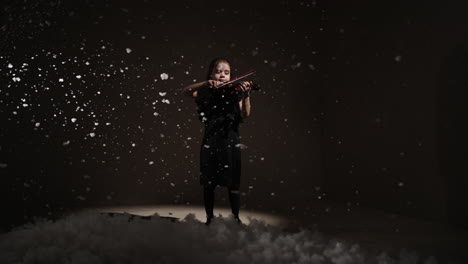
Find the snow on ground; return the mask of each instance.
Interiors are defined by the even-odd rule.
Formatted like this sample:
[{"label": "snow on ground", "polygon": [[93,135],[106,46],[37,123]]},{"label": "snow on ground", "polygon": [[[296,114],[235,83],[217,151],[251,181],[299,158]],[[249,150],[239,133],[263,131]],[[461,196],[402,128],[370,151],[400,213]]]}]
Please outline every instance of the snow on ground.
[{"label": "snow on ground", "polygon": [[216,218],[209,227],[196,219],[193,214],[187,214],[183,219],[174,222],[161,218],[156,214],[149,220],[136,217],[129,221],[129,215],[121,214],[112,217],[104,214],[86,212],[67,216],[56,221],[40,220],[35,223],[26,225],[0,236],[0,263],[85,263],[89,264],[108,263],[286,263],[377,263],[381,264],[402,263],[417,263],[432,264],[437,263],[435,258],[420,259],[415,253],[401,251],[399,257],[390,257],[384,251],[378,254],[373,254],[356,244],[350,244],[329,238],[318,232],[301,228],[296,232],[288,232],[259,220],[251,218],[248,225],[236,223],[233,218]]}]

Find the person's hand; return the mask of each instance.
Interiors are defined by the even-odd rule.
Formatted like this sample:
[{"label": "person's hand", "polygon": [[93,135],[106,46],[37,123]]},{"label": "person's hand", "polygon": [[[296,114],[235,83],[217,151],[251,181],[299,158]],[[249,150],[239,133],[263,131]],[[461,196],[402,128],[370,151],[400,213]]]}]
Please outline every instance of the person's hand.
[{"label": "person's hand", "polygon": [[207,82],[207,86],[210,88],[218,88],[223,82],[212,80],[208,80]]},{"label": "person's hand", "polygon": [[251,81],[243,81],[240,86],[243,92],[244,98],[247,97],[249,97],[251,91],[252,83]]}]

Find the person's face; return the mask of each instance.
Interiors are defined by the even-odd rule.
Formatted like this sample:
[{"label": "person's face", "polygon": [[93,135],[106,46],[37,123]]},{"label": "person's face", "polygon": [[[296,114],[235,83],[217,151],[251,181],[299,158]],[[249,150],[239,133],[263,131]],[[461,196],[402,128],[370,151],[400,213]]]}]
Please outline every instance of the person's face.
[{"label": "person's face", "polygon": [[211,76],[213,80],[217,81],[226,82],[230,80],[231,72],[229,64],[225,62],[219,62],[215,68],[214,67],[213,72]]}]

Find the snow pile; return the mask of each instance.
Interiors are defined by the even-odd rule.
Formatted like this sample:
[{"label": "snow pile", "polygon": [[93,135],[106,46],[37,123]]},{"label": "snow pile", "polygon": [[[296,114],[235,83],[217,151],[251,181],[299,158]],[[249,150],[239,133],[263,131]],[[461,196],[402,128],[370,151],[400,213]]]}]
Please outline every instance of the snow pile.
[{"label": "snow pile", "polygon": [[238,225],[232,218],[216,218],[209,227],[196,220],[193,214],[189,214],[179,222],[172,222],[155,215],[151,220],[135,218],[131,221],[128,215],[118,215],[111,217],[94,213],[89,213],[67,217],[54,222],[43,220],[12,231],[0,237],[0,263],[85,263],[89,264],[106,263],[275,263],[335,263],[339,264],[354,263],[419,263],[432,264],[437,263],[433,257],[421,262],[415,254],[401,254],[399,260],[392,259],[384,253],[372,256],[357,245],[350,245],[334,240],[327,240],[322,234],[303,229],[293,234],[251,218],[249,225]]}]

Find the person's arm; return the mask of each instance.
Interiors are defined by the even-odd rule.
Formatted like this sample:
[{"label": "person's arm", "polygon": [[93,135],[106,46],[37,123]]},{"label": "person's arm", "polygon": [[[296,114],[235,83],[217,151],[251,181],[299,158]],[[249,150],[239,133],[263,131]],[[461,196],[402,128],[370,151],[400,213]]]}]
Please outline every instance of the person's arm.
[{"label": "person's arm", "polygon": [[250,98],[250,94],[251,90],[252,82],[250,82],[244,81],[240,86],[243,91],[243,96],[241,100],[239,101],[239,105],[241,113],[241,117],[244,118],[246,118],[250,116],[251,107]]},{"label": "person's arm", "polygon": [[212,87],[216,88],[223,83],[219,81],[210,80],[192,84],[187,86],[182,89],[182,94],[189,97],[194,98],[198,97],[197,96],[198,90],[204,86]]},{"label": "person's arm", "polygon": [[204,82],[200,82],[192,84],[187,86],[182,89],[182,94],[191,98],[196,98],[198,90],[204,86],[209,84],[209,82],[207,81],[202,81]]},{"label": "person's arm", "polygon": [[242,118],[246,118],[250,116],[251,105],[250,102],[250,97],[251,96],[247,95],[243,97],[243,98],[239,103],[240,108],[241,112],[241,116]]}]

